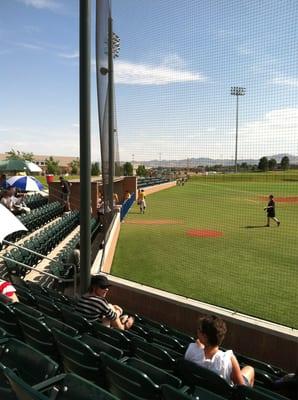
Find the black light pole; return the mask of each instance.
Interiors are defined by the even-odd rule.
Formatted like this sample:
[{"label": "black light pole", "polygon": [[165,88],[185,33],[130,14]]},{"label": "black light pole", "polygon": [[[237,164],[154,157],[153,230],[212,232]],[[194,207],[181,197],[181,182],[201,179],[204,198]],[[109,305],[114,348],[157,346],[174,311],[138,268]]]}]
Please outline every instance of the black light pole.
[{"label": "black light pole", "polygon": [[238,168],[237,164],[238,150],[238,107],[239,109],[238,98],[240,96],[244,96],[245,94],[246,89],[242,87],[231,87],[231,95],[237,96],[236,97],[236,134],[235,153],[235,173],[237,173]]},{"label": "black light pole", "polygon": [[91,0],[80,0],[80,91],[80,290],[81,294],[86,292],[90,283],[91,255],[91,230],[90,215],[91,193],[91,161],[90,138],[90,78],[91,36]]}]

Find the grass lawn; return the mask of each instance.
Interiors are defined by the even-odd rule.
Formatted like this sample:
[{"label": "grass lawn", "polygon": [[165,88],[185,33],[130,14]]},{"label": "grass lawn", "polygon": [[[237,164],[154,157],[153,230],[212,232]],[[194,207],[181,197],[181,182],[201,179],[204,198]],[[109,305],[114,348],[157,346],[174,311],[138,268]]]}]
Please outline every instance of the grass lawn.
[{"label": "grass lawn", "polygon": [[[222,175],[192,178],[185,186],[168,189],[147,197],[147,211],[145,215],[140,215],[136,204],[131,210],[122,226],[112,269],[112,274],[151,286],[290,326],[298,329],[297,294],[298,202],[276,202],[276,213],[282,222],[278,229],[273,220],[270,228],[266,228],[266,214],[263,210],[267,203],[263,197],[273,193],[276,198],[298,196],[298,172],[289,173]],[[186,234],[189,229],[212,230],[222,233],[222,237],[191,237]],[[169,220],[161,225],[157,220]]]}]

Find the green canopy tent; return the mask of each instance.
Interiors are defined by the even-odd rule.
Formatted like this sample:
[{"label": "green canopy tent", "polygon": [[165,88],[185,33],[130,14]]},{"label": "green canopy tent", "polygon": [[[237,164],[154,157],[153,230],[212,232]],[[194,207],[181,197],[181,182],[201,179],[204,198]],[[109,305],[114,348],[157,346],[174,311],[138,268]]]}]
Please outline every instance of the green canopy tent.
[{"label": "green canopy tent", "polygon": [[13,172],[15,176],[16,172],[41,172],[41,170],[39,166],[31,162],[25,160],[19,159],[8,159],[10,160],[0,161],[0,172],[2,173]]}]

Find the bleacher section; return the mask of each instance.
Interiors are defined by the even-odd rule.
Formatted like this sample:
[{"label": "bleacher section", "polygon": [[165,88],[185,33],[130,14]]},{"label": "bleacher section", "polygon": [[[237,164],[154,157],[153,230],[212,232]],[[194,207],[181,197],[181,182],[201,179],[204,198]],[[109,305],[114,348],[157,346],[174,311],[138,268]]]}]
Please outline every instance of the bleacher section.
[{"label": "bleacher section", "polygon": [[[47,256],[54,247],[66,237],[79,223],[79,211],[73,211],[59,219],[49,226],[47,226],[36,234],[31,237],[23,243],[24,247]],[[36,265],[42,258],[42,257],[19,248],[14,248],[4,254],[6,267],[10,274],[25,276],[28,271],[25,267],[22,267],[15,263],[14,260],[32,267]]]},{"label": "bleacher section", "polygon": [[36,208],[38,208],[48,203],[48,197],[46,196],[44,196],[38,193],[28,196],[25,197],[24,201],[26,205],[27,206],[32,210]]},{"label": "bleacher section", "polygon": [[165,183],[170,182],[170,179],[162,177],[156,178],[158,177],[138,177],[137,184],[137,188],[140,189],[147,187],[161,184]]},{"label": "bleacher section", "polygon": [[[220,377],[205,369],[184,360],[183,355],[187,346],[194,338],[163,324],[140,315],[135,314],[135,325],[131,331],[121,331],[106,327],[97,322],[91,323],[74,310],[74,300],[56,292],[48,290],[37,285],[21,282],[22,286],[16,285],[17,292],[22,302],[13,304],[0,303],[0,323],[3,328],[0,332],[0,370],[7,378],[0,380],[0,394],[5,392],[5,399],[15,399],[9,388],[11,386],[20,400],[37,399],[90,399],[153,400],[197,399],[216,400],[224,399],[243,400],[281,400],[285,398],[271,391],[271,382],[283,375],[285,371],[253,359],[244,359],[256,369],[256,388],[231,387]],[[27,357],[30,348],[32,355]],[[23,345],[24,353],[19,350]],[[56,391],[56,397],[50,397]],[[54,375],[58,377],[48,379]],[[240,361],[242,356],[237,355]],[[34,387],[30,386],[39,383]]]}]

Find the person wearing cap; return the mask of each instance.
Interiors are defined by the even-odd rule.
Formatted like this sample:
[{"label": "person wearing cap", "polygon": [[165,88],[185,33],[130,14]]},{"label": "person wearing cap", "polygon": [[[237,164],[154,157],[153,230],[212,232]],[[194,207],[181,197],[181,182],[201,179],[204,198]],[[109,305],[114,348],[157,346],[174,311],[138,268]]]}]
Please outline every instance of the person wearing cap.
[{"label": "person wearing cap", "polygon": [[87,293],[81,296],[76,306],[76,311],[80,313],[87,319],[91,322],[98,321],[102,323],[104,319],[105,320],[109,320],[112,326],[116,328],[123,329],[123,324],[120,319],[123,311],[119,306],[115,305],[111,306],[106,299],[107,294],[111,285],[107,277],[103,275],[98,275],[91,278],[91,283],[89,289]]}]

